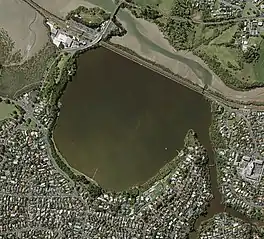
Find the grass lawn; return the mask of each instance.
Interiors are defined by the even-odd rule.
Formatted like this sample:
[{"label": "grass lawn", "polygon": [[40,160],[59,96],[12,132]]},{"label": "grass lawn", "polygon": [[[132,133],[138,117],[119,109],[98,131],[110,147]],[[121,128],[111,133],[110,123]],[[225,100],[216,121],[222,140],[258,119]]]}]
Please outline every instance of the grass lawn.
[{"label": "grass lawn", "polygon": [[256,14],[255,15],[254,11],[257,12],[258,8],[251,2],[253,1],[247,1],[243,12],[242,15],[244,17],[251,16],[255,16]]},{"label": "grass lawn", "polygon": [[157,7],[160,11],[166,14],[168,14],[170,11],[174,2],[174,0],[134,0],[137,5],[142,6],[146,6],[148,5]]},{"label": "grass lawn", "polygon": [[[195,45],[198,45],[204,43],[202,42],[210,39],[212,39],[217,36],[218,35],[218,31],[221,31],[221,27],[207,27],[201,24],[197,25],[195,25],[195,37],[194,41]],[[213,39],[212,41],[214,41]]]},{"label": "grass lawn", "polygon": [[161,3],[159,5],[159,9],[163,12],[168,14],[171,10],[172,6],[174,2],[174,0],[160,0]]},{"label": "grass lawn", "polygon": [[78,8],[68,13],[68,14],[66,18],[68,19],[72,19],[85,25],[89,27],[95,28],[99,27],[102,23],[110,18],[111,14],[98,7],[88,8],[81,6],[78,7]]},{"label": "grass lawn", "polygon": [[256,76],[256,80],[259,82],[264,82],[264,43],[263,41],[260,47],[261,48],[260,52],[260,56],[258,61],[255,65],[254,67],[254,71]]},{"label": "grass lawn", "polygon": [[[219,33],[223,31],[225,28],[225,26],[217,26],[219,27],[212,26],[214,27],[210,26],[205,26],[199,25],[195,28],[197,28],[197,34],[201,34],[202,35],[201,37],[205,40],[211,39],[215,39],[218,38]],[[200,28],[201,30],[198,29]],[[200,31],[202,32],[199,32]]]},{"label": "grass lawn", "polygon": [[214,8],[215,6],[215,9],[218,9],[220,6],[220,2],[221,1],[217,0],[215,2]]},{"label": "grass lawn", "polygon": [[204,27],[200,24],[198,25],[196,25],[195,28],[195,32],[194,45],[199,45],[201,42],[203,38],[204,34]]},{"label": "grass lawn", "polygon": [[228,48],[224,46],[209,45],[207,46],[202,46],[202,50],[211,57],[216,57],[219,62],[226,68],[228,68],[228,62],[229,62],[234,66],[239,68],[238,60],[239,60],[238,52],[234,49]]},{"label": "grass lawn", "polygon": [[[145,6],[149,5],[152,6],[156,6],[160,4],[164,1],[167,1],[165,0],[161,1],[163,0],[134,0],[135,3],[140,6]],[[170,1],[172,0],[168,0]]]},{"label": "grass lawn", "polygon": [[62,71],[65,66],[65,65],[71,56],[70,54],[66,55],[63,54],[60,61],[59,62],[57,66],[58,66],[59,70],[59,74],[55,81],[57,83],[58,83],[61,77],[61,75]]},{"label": "grass lawn", "polygon": [[220,35],[211,41],[210,44],[218,44],[227,43],[231,41],[238,28],[238,25],[234,25],[232,26],[226,30]]},{"label": "grass lawn", "polygon": [[244,68],[242,70],[237,76],[242,82],[253,83],[257,81],[256,76],[254,69],[254,68],[253,64],[250,64],[244,63]]},{"label": "grass lawn", "polygon": [[102,22],[103,24],[103,19],[98,15],[94,15],[96,14],[92,15],[92,14],[80,13],[80,15],[86,22],[90,23],[94,23],[100,25]]},{"label": "grass lawn", "polygon": [[262,37],[260,36],[256,37],[249,37],[248,42],[249,40],[249,45],[253,45],[256,44],[256,46],[260,46],[260,45],[262,41]]},{"label": "grass lawn", "polygon": [[97,11],[90,11],[86,12],[80,12],[79,16],[80,15],[85,21],[85,22],[90,23],[94,23],[99,25],[103,23],[104,21],[104,19],[102,15]]},{"label": "grass lawn", "polygon": [[16,110],[16,107],[14,105],[5,103],[6,102],[0,102],[0,121],[5,119],[11,117],[11,114],[14,113],[12,112]]},{"label": "grass lawn", "polygon": [[214,28],[209,28],[211,27],[207,28],[209,27],[205,28],[204,33],[204,37],[205,39],[209,39],[214,36],[215,30]]}]

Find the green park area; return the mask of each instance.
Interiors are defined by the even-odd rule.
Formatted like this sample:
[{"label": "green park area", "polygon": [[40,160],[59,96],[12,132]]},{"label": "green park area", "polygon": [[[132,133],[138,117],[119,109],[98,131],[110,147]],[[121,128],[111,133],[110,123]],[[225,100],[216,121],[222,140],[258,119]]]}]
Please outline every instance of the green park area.
[{"label": "green park area", "polygon": [[202,58],[216,74],[218,74],[225,83],[231,87],[241,89],[245,89],[260,85],[263,83],[263,72],[262,72],[264,56],[263,54],[264,48],[263,40],[261,36],[248,38],[249,46],[255,46],[251,51],[256,54],[251,54],[250,47],[247,52],[243,52],[241,48],[237,44],[239,35],[238,33],[240,30],[238,24],[234,24],[219,34],[210,41],[201,43],[194,51],[194,53]]},{"label": "green park area", "polygon": [[[256,35],[248,33],[244,34],[244,21],[225,21],[214,24],[214,22],[210,24],[206,20],[210,13],[207,6],[198,9],[194,8],[191,0],[133,0],[138,6],[137,8],[129,7],[132,13],[136,16],[151,21],[157,25],[165,37],[176,50],[184,50],[191,51],[198,56],[230,87],[242,90],[263,86],[264,82],[264,31]],[[243,15],[246,16],[256,15],[256,8],[250,3],[246,3]],[[243,38],[247,41],[245,50],[243,47]]]},{"label": "green park area", "polygon": [[0,103],[0,121],[1,121],[12,116],[12,114],[16,109],[16,108],[13,104],[9,104],[3,101],[1,102]]},{"label": "green park area", "polygon": [[71,75],[72,77],[75,73],[77,68],[76,61],[76,57],[74,57],[70,54],[65,52],[63,52],[57,55],[57,56],[50,65],[49,69],[48,70],[44,76],[44,83],[42,86],[40,93],[41,97],[48,102],[51,108],[56,108],[57,106],[57,102],[58,100],[62,95],[68,82],[71,80]]},{"label": "green park area", "polygon": [[100,27],[102,23],[110,18],[111,14],[98,7],[90,8],[88,8],[81,6],[76,9],[72,11],[68,14],[66,18],[68,19],[72,19],[85,25],[89,27],[94,28]]},{"label": "green park area", "polygon": [[55,83],[58,83],[61,77],[62,73],[63,70],[68,61],[71,57],[71,55],[69,54],[63,53],[65,54],[61,54],[60,57],[60,59],[58,63],[57,62],[57,67],[58,73],[56,78],[55,79]]},{"label": "green park area", "polygon": [[254,67],[254,69],[255,75],[258,80],[259,81],[264,82],[264,41],[262,41],[260,48],[260,55],[258,60]]},{"label": "green park area", "polygon": [[221,76],[227,77],[227,79],[222,77],[225,82],[231,86],[238,88],[251,88],[251,86],[256,86],[264,82],[263,78],[264,50],[264,44],[262,36],[250,37],[248,39],[248,45],[249,49],[246,51],[242,51],[241,47],[237,44],[239,41],[239,31],[241,30],[238,25],[239,24],[234,24],[220,34],[212,40],[207,44],[201,44],[195,52],[204,60],[208,63],[209,66],[217,72],[218,67],[218,74],[221,78]]},{"label": "green park area", "polygon": [[254,5],[252,1],[246,1],[245,7],[242,15],[245,17],[249,16],[253,16],[257,14],[258,14],[258,8]]},{"label": "green park area", "polygon": [[134,2],[138,5],[142,7],[148,7],[146,6],[157,8],[164,13],[169,13],[173,5],[174,1],[175,0],[134,0]]}]

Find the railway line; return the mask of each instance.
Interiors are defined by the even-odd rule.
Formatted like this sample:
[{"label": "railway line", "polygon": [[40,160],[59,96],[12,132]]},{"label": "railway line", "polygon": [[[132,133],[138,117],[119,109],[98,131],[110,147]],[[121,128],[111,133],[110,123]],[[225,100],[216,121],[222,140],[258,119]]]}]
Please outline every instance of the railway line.
[{"label": "railway line", "polygon": [[133,54],[119,48],[109,43],[101,41],[100,44],[103,47],[114,52],[147,68],[165,77],[186,87],[204,96],[209,100],[218,102],[221,105],[229,106],[235,108],[241,108],[264,111],[264,104],[262,105],[256,104],[253,102],[247,102],[245,101],[241,102],[235,101],[231,99],[225,98],[224,96],[210,90],[205,87],[202,87],[193,83],[189,80],[181,77],[170,72],[160,67]]},{"label": "railway line", "polygon": [[[205,96],[209,100],[218,102],[220,104],[230,106],[236,108],[245,108],[255,110],[259,110],[264,111],[264,102],[260,103],[253,102],[249,102],[245,100],[241,100],[239,101],[226,97],[218,92],[215,92],[207,88],[206,86],[202,87],[198,85],[193,83],[189,80],[176,75],[162,67],[133,54],[129,52],[119,48],[107,42],[102,41],[102,37],[100,37],[96,44],[100,41],[101,46],[118,54],[139,64],[149,69],[162,75],[167,78],[184,86],[196,92]],[[68,25],[67,21],[57,16],[43,8],[37,4],[32,0],[21,0],[28,4],[43,16],[46,18],[51,20],[63,28],[67,28],[72,31],[87,37],[83,31],[71,25]],[[122,5],[123,1],[120,1],[111,15],[108,25],[109,26],[115,16]],[[103,32],[105,35],[107,28]]]}]

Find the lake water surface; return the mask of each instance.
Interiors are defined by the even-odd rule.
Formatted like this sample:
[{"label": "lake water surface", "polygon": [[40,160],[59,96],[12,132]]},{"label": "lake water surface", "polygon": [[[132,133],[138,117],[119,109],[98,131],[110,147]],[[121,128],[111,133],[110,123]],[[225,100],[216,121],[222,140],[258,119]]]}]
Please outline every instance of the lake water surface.
[{"label": "lake water surface", "polygon": [[166,163],[176,156],[176,151],[182,148],[185,134],[191,128],[197,132],[202,143],[211,151],[209,136],[209,128],[211,116],[209,103],[200,95],[135,63],[105,49],[101,48],[82,54],[78,61],[78,70],[73,82],[69,84],[61,101],[63,105],[54,134],[55,141],[59,150],[71,166],[95,179],[102,187],[112,190],[122,190],[144,182],[151,177]]},{"label": "lake water surface", "polygon": [[[78,60],[78,70],[73,82],[69,84],[61,100],[63,104],[54,134],[56,144],[61,153],[72,167],[93,178],[105,189],[118,191],[126,189],[134,185],[143,183],[156,174],[160,168],[174,157],[183,146],[184,137],[189,129],[194,129],[209,155],[209,164],[214,165],[214,157],[209,136],[209,128],[211,120],[210,104],[200,95],[131,61],[105,49],[101,48],[82,54]],[[246,217],[230,208],[225,208],[221,203],[221,196],[218,189],[216,168],[212,166],[210,169],[211,185],[214,197],[209,206],[207,215],[199,217],[195,224],[195,231],[189,235],[191,239],[197,238],[197,230],[201,222],[210,218],[216,214],[225,211],[248,222],[253,222]]]}]

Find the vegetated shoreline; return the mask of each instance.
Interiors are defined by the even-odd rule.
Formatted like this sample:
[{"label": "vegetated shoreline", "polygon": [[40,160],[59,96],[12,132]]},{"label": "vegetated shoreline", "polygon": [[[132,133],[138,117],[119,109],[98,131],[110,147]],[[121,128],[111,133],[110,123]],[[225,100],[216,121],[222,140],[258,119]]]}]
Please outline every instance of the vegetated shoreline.
[{"label": "vegetated shoreline", "polygon": [[[66,159],[63,158],[62,155],[58,155],[56,151],[60,152],[59,151],[53,141],[51,139],[50,143],[57,165],[74,180],[78,182],[82,182],[84,184],[88,184],[92,183],[102,193],[106,190],[100,186],[97,182],[91,179],[91,178],[75,169],[68,164]],[[163,70],[171,74],[176,77],[179,77],[184,80],[197,87],[202,91],[204,89],[198,85],[194,84],[191,80],[186,79],[174,73],[169,69],[139,55],[132,50],[123,46],[107,41],[112,45],[141,59],[149,63],[159,67]],[[132,186],[126,190],[122,191],[132,192],[130,191],[139,190],[140,193],[143,189],[146,190],[152,186],[155,182],[161,178],[160,171],[168,166],[173,163],[174,158],[163,166],[156,175],[155,175],[149,179],[144,183],[140,185],[136,185]],[[60,100],[64,93],[75,72],[69,77],[62,87],[56,101],[57,108],[56,113],[53,117],[54,117],[53,123],[49,129],[51,136],[53,140],[53,132],[56,126],[57,120],[59,116],[59,109],[58,105]],[[87,52],[87,50],[82,50],[77,53],[73,56],[74,60],[74,64],[76,65],[76,71],[78,67],[76,61],[78,57],[82,54]],[[264,105],[260,102],[243,102],[247,105],[251,105],[253,103],[260,106]],[[213,92],[224,100],[228,100],[224,96],[216,92]],[[88,50],[92,50],[101,46],[97,44]],[[230,100],[228,99],[229,102],[238,103],[237,101]],[[123,193],[121,192],[114,192],[117,193]],[[166,173],[163,177],[167,175]]]},{"label": "vegetated shoreline", "polygon": [[[59,151],[56,147],[55,143],[52,139],[51,145],[53,149],[53,156],[56,160],[56,164],[65,172],[75,181],[84,185],[88,185],[87,190],[95,197],[99,196],[105,192],[128,195],[133,198],[137,197],[139,195],[145,191],[149,189],[158,181],[162,179],[172,172],[177,165],[178,153],[175,154],[175,157],[158,170],[159,171],[145,182],[139,185],[134,185],[126,190],[121,191],[117,192],[109,190],[106,190],[102,187],[95,181],[86,175],[82,173],[70,166],[64,158],[60,154],[59,156]],[[212,146],[214,152],[214,148],[212,140],[212,135],[216,135],[214,131],[212,131],[213,121],[213,117],[212,115],[209,131],[209,135]],[[52,135],[53,138],[53,131],[56,125],[57,120],[59,116],[59,113],[55,119],[54,118],[55,123],[51,129]],[[64,89],[61,94],[58,98],[58,103],[61,98],[69,82],[67,81]],[[76,60],[81,54],[86,51],[82,51],[74,56],[75,60],[76,65]],[[205,215],[210,204],[210,200],[204,210]],[[194,222],[193,229],[197,220],[202,215],[198,215]],[[212,176],[209,171],[208,177],[211,178]],[[94,48],[100,47],[97,44]],[[217,159],[213,158],[215,164],[216,160]],[[211,187],[212,190],[212,184]]]},{"label": "vegetated shoreline", "polygon": [[[59,92],[55,96],[53,104],[51,107],[52,121],[48,128],[48,140],[51,151],[52,157],[54,158],[55,162],[60,169],[69,176],[70,179],[77,183],[81,183],[85,185],[90,187],[90,188],[94,193],[94,197],[102,193],[102,188],[93,180],[87,176],[78,171],[69,165],[66,159],[62,156],[57,148],[53,138],[54,129],[55,129],[60,112],[60,108],[59,106],[60,100],[64,93],[69,83],[76,72],[77,66],[76,60],[80,54],[80,52],[71,58],[71,63],[68,62],[65,68],[63,69],[60,80],[56,87],[59,87],[57,92]],[[70,76],[68,73],[68,69],[75,65],[75,71]]]},{"label": "vegetated shoreline", "polygon": [[[68,80],[64,81],[60,81],[60,85],[61,89],[58,94],[56,98],[56,105],[53,111],[53,120],[49,128],[49,143],[51,148],[52,154],[58,167],[63,171],[73,180],[77,182],[81,182],[84,184],[88,184],[92,183],[95,186],[99,188],[102,194],[106,190],[100,186],[97,182],[86,175],[80,172],[69,165],[66,159],[62,156],[53,139],[53,135],[57,122],[59,115],[60,109],[58,106],[63,95],[68,85],[72,80],[72,78],[76,72],[72,75],[67,75]],[[178,151],[175,157],[163,166],[159,170],[155,175],[142,184],[138,185],[134,185],[126,190],[120,192],[116,192],[109,190],[111,192],[117,193],[130,192],[135,190],[135,189],[140,191],[138,192],[142,192],[149,189],[155,182],[163,178],[172,171],[166,171],[166,168],[170,168],[175,163],[175,159],[177,159]],[[74,64],[76,65],[76,71],[78,67],[76,61],[79,56],[87,51],[86,49],[77,53],[73,56],[74,60]],[[99,43],[91,48],[89,50],[92,50],[99,47]],[[149,61],[150,62],[154,64],[153,62]],[[166,172],[164,175],[164,171]]]},{"label": "vegetated shoreline", "polygon": [[[228,72],[222,67],[216,67],[214,63],[214,59],[207,56],[203,58],[201,53],[200,53],[195,49],[195,45],[193,47],[188,49],[187,52],[198,58],[197,62],[201,63],[201,62],[207,66],[210,71],[214,72],[216,76],[220,79],[225,86],[228,87],[233,90],[245,92],[246,91],[252,90],[264,87],[264,82],[260,82],[244,83],[242,82],[233,75]],[[125,7],[128,12],[136,19],[139,20],[143,20],[147,21],[147,22],[155,25],[163,36],[169,43],[170,47],[172,47],[176,52],[176,50],[172,45],[171,39],[162,31],[162,28],[155,19],[148,18],[147,16],[138,14],[136,11],[133,11],[133,7],[131,5],[127,4],[126,3]],[[182,51],[180,48],[179,51]],[[139,8],[141,8],[140,5]]]},{"label": "vegetated shoreline", "polygon": [[[195,87],[200,91],[203,92],[204,88],[190,80],[179,75],[173,72],[169,69],[164,66],[149,59],[147,59],[142,56],[138,54],[134,51],[122,45],[117,44],[110,41],[107,42],[107,43],[119,49],[124,52],[126,52],[140,59],[141,60],[145,61],[148,63],[158,67],[175,77],[177,77],[187,82],[191,85]],[[243,103],[237,100],[228,99],[220,93],[216,91],[213,91],[206,87],[207,88],[206,91],[207,91],[218,96],[220,98],[225,101],[236,104],[243,104],[243,106],[255,105],[258,106],[264,106],[264,102],[252,101],[243,101]]]},{"label": "vegetated shoreline", "polygon": [[[66,173],[72,180],[78,184],[83,184],[91,195],[93,199],[101,195],[106,192],[117,194],[124,194],[128,195],[133,198],[137,196],[151,188],[156,182],[162,179],[172,172],[177,165],[179,151],[176,152],[175,157],[158,170],[156,174],[145,182],[139,185],[134,185],[126,190],[116,192],[111,190],[106,190],[102,187],[94,180],[70,166],[65,158],[61,155],[59,151],[56,147],[56,145],[53,139],[53,130],[55,129],[56,125],[59,115],[59,107],[58,112],[54,116],[53,122],[49,129],[49,135],[50,133],[49,141],[52,153],[56,163],[60,169]],[[215,152],[215,148],[213,143],[212,136],[215,135],[215,131],[212,128],[214,123],[213,120],[213,115],[212,113],[211,122],[209,129],[209,136],[212,147],[213,152]],[[61,91],[57,98],[57,106],[64,93],[67,88],[68,84],[72,79],[73,75],[72,74],[64,84]],[[203,214],[197,216],[195,219],[191,230],[193,230],[195,226],[196,221],[202,216],[207,213],[208,208],[212,199],[205,205]],[[78,57],[87,51],[82,51],[73,56],[75,65]],[[186,135],[184,141],[185,141],[189,133],[193,133],[194,132],[190,129]],[[208,169],[208,175],[209,179],[212,177]],[[100,46],[98,44],[92,48],[94,49]],[[213,158],[215,165],[217,159]],[[183,150],[186,146],[185,144],[184,147],[179,150]],[[211,110],[213,114],[211,102],[211,105]],[[253,222],[249,224],[254,225]],[[212,185],[211,188],[212,191]]]}]

